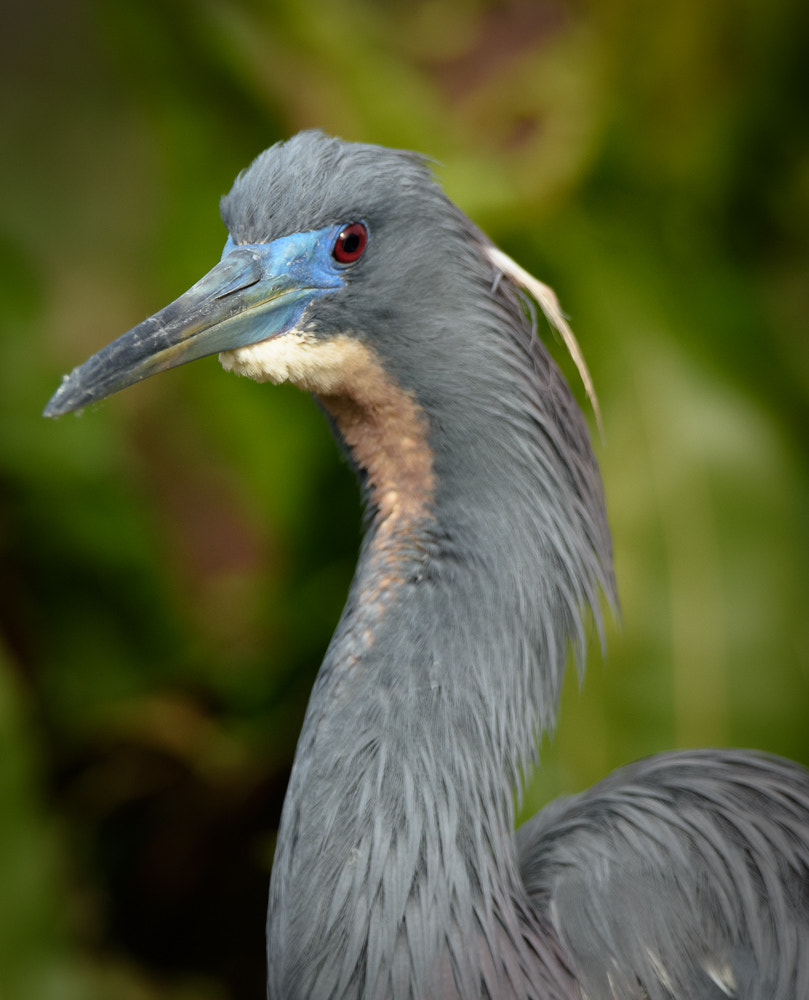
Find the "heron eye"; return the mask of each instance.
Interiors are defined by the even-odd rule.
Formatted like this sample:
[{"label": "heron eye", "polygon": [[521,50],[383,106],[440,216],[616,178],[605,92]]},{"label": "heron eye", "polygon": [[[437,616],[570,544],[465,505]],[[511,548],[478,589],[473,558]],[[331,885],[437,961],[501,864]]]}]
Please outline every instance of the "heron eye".
[{"label": "heron eye", "polygon": [[367,244],[368,234],[366,227],[362,222],[356,222],[344,227],[339,234],[333,247],[332,254],[336,261],[343,264],[353,263],[361,257]]}]

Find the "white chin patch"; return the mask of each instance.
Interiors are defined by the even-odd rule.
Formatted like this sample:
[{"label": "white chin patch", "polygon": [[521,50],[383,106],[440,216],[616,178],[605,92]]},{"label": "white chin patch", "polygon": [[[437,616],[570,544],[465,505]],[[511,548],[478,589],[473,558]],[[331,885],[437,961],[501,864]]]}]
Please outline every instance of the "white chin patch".
[{"label": "white chin patch", "polygon": [[291,373],[296,367],[296,361],[305,349],[306,339],[303,333],[294,330],[255,344],[226,351],[219,353],[220,363],[224,369],[260,382],[268,381],[276,384],[295,381]]},{"label": "white chin patch", "polygon": [[250,346],[238,348],[220,353],[218,358],[224,369],[260,382],[291,383],[307,391],[323,395],[339,394],[356,377],[358,368],[364,368],[368,363],[368,351],[357,341],[345,334],[319,341],[313,334],[294,329],[288,332]]}]

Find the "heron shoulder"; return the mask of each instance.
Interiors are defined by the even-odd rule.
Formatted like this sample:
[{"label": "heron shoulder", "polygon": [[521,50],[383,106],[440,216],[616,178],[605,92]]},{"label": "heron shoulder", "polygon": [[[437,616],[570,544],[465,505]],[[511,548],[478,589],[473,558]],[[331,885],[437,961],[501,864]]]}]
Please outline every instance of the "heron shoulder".
[{"label": "heron shoulder", "polygon": [[550,918],[578,968],[587,997],[629,997],[796,998],[809,976],[809,848],[805,836],[805,818],[809,810],[809,774],[799,766],[779,758],[743,751],[702,750],[665,753],[619,770],[583,794],[551,803],[516,833],[521,872],[533,905]]}]

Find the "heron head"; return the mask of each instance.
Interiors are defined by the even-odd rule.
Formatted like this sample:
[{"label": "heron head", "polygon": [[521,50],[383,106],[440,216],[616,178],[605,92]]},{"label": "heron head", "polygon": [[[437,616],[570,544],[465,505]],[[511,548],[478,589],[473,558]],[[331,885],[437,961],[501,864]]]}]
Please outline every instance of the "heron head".
[{"label": "heron head", "polygon": [[305,132],[264,152],[237,178],[230,193],[222,199],[222,215],[229,233],[220,262],[179,298],[108,345],[66,377],[44,412],[53,417],[84,407],[146,377],[203,356],[219,353],[224,367],[263,381],[292,382],[321,395],[333,392],[355,375],[359,356],[381,357],[380,370],[408,354],[401,342],[408,330],[419,329],[428,342],[446,331],[442,318],[452,297],[446,282],[447,268],[459,254],[447,221],[463,220],[432,179],[424,161],[414,154],[367,145],[345,143],[316,132]]}]

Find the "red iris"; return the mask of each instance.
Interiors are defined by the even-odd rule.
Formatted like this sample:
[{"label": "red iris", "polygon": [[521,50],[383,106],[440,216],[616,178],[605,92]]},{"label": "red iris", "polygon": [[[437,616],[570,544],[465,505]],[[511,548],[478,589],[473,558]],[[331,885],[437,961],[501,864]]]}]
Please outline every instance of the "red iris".
[{"label": "red iris", "polygon": [[367,244],[368,234],[366,226],[361,222],[355,222],[344,227],[339,234],[333,247],[332,254],[336,261],[343,264],[353,263],[361,257]]}]

